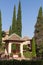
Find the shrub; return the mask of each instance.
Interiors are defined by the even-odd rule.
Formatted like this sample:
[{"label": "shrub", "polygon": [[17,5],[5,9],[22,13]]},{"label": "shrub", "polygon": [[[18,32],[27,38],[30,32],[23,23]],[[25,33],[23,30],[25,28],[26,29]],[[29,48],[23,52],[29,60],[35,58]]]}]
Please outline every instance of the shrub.
[{"label": "shrub", "polygon": [[43,60],[37,60],[39,61],[35,60],[37,61],[33,61],[31,60],[32,61],[26,60],[21,60],[23,61],[15,60],[0,60],[0,65],[43,65]]}]

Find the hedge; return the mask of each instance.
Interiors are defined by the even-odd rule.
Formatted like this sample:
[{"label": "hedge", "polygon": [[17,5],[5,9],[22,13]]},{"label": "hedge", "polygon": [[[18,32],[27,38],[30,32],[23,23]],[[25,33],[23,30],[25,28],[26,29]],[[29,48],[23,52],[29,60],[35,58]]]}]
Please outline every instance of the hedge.
[{"label": "hedge", "polygon": [[20,61],[16,60],[0,60],[0,65],[43,65],[43,60],[37,61],[32,61],[24,60]]}]

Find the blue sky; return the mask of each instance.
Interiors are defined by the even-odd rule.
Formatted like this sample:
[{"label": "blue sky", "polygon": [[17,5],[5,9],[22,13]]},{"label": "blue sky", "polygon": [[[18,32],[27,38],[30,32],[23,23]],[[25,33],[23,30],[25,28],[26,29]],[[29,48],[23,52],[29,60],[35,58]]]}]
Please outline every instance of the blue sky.
[{"label": "blue sky", "polygon": [[[23,26],[22,31],[22,36],[30,36],[28,37],[32,38],[34,34],[34,26],[37,20],[37,17],[40,6],[42,6],[43,9],[43,0],[20,0],[21,2],[21,6],[22,10],[21,8],[22,12],[22,28]],[[16,10],[17,12],[18,8],[19,0],[0,0],[0,9],[2,13],[2,30],[8,30],[11,24],[12,24],[12,20],[13,14],[14,5],[16,5]],[[16,14],[17,14],[18,13],[16,13]]]}]

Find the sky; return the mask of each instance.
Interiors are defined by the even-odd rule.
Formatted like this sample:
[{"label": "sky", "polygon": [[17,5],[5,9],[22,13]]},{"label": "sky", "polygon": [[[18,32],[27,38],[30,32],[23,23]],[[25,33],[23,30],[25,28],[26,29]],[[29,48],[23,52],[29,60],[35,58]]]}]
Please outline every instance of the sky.
[{"label": "sky", "polygon": [[[34,30],[35,28],[34,27],[37,20],[38,12],[41,5],[43,9],[43,0],[20,0],[21,2],[21,6],[22,16],[22,37],[25,36],[29,36],[27,37],[32,38],[34,35]],[[10,29],[9,28],[12,23],[12,19],[13,15],[14,5],[16,5],[16,16],[17,14],[18,8],[19,0],[4,0],[0,0],[0,8],[2,16],[1,15],[2,19],[2,30],[6,31]]]}]

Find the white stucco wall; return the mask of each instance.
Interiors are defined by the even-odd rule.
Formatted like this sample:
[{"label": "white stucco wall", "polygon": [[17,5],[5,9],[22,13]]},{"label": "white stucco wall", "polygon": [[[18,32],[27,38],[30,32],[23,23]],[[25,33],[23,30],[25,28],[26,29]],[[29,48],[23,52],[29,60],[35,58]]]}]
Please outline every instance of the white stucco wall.
[{"label": "white stucco wall", "polygon": [[23,46],[24,45],[30,44],[30,41],[27,41],[23,42]]}]

